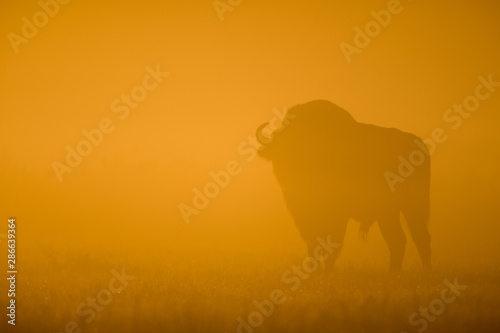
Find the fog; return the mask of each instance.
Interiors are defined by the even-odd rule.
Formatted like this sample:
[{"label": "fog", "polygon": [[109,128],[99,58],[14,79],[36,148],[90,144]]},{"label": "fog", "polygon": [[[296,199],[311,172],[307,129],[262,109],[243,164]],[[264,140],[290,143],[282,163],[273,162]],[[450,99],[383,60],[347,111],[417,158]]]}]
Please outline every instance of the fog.
[{"label": "fog", "polygon": [[[358,122],[396,128],[434,143],[431,159],[431,215],[429,224],[432,240],[433,262],[468,262],[498,257],[500,227],[499,130],[500,89],[499,4],[493,1],[400,1],[366,1],[357,3],[317,1],[235,1],[230,10],[215,9],[212,1],[131,1],[131,2],[74,1],[59,5],[59,10],[34,30],[22,26],[42,7],[35,1],[0,3],[0,28],[4,36],[0,45],[1,173],[0,216],[17,218],[20,263],[47,247],[57,251],[112,252],[126,261],[125,253],[140,252],[162,255],[212,255],[214,259],[251,253],[302,256],[307,252],[288,210],[270,163],[255,156],[255,130],[291,106],[318,99],[328,100],[347,110]],[[389,252],[376,225],[369,231],[367,243],[358,239],[358,223],[350,221],[340,261],[361,263],[372,260],[386,266]],[[204,208],[195,208],[196,193],[214,180],[210,173],[233,169],[228,185],[219,186]],[[367,36],[366,25],[391,6],[394,13]],[[403,268],[421,265],[409,237]],[[80,147],[88,156],[68,157],[87,138],[83,131],[94,134],[95,144]],[[140,101],[125,102],[129,94],[140,96]],[[187,218],[182,212],[183,204],[193,209]],[[453,105],[471,103],[459,113]],[[440,143],[432,135],[438,129]]]}]

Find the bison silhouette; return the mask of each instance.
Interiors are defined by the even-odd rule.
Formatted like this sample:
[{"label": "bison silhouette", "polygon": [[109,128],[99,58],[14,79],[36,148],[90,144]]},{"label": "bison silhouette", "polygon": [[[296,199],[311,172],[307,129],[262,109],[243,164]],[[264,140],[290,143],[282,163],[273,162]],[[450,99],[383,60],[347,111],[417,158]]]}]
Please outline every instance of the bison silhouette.
[{"label": "bison silhouette", "polygon": [[[399,218],[403,214],[424,266],[430,266],[430,235],[428,230],[429,208],[430,164],[429,154],[421,140],[414,135],[392,128],[385,128],[357,122],[347,111],[328,101],[318,100],[295,106],[289,109],[280,128],[270,131],[266,122],[257,129],[257,138],[262,145],[258,151],[261,157],[272,162],[275,175],[280,186],[288,208],[312,257],[317,238],[330,236],[332,242],[342,244],[348,220],[353,219],[360,222],[360,234],[365,236],[373,223],[377,222],[390,251],[390,269],[401,270],[406,244],[406,237]],[[418,148],[426,152],[424,159],[411,175],[400,180],[396,187],[389,186],[385,175],[389,171],[399,169],[402,156],[408,156]],[[329,259],[325,264],[327,269],[331,269],[336,259]]]}]

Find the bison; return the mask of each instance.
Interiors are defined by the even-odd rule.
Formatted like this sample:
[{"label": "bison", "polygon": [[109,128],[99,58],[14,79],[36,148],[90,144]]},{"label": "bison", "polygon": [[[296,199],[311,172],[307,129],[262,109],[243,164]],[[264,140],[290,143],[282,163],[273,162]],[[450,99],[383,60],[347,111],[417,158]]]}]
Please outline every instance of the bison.
[{"label": "bison", "polygon": [[[281,127],[271,132],[266,123],[258,127],[256,135],[261,145],[258,155],[271,162],[289,211],[312,257],[317,237],[331,236],[331,242],[342,243],[348,220],[353,219],[360,223],[360,234],[365,236],[373,223],[377,222],[390,251],[390,269],[401,270],[407,240],[399,217],[403,214],[424,266],[429,268],[431,260],[430,235],[428,229],[429,210],[430,162],[429,153],[421,140],[414,135],[392,128],[385,128],[357,122],[347,111],[328,101],[316,100],[290,108]],[[387,172],[398,170],[402,157],[411,155],[416,149],[420,149],[421,164],[408,176],[400,179],[396,186],[388,186]],[[332,267],[335,260],[329,259],[326,268]]]}]

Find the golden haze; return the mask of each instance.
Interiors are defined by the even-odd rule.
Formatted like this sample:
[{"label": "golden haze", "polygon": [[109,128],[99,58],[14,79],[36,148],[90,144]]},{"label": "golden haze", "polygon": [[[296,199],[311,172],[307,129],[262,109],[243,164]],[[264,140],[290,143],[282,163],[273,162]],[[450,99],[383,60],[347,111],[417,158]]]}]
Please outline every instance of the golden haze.
[{"label": "golden haze", "polygon": [[[399,323],[392,326],[370,315],[369,295],[379,300],[367,281],[385,280],[389,252],[376,225],[371,229],[366,244],[358,239],[356,222],[350,221],[338,265],[340,279],[330,293],[317,281],[310,282],[322,296],[305,286],[307,297],[285,303],[288,311],[278,309],[258,330],[265,331],[295,331],[334,323],[350,331],[363,331],[353,312],[361,311],[362,323],[371,320],[385,328],[409,332],[408,316],[420,306],[427,306],[445,279],[470,278],[468,291],[427,329],[440,331],[449,324],[465,330],[456,319],[480,322],[481,300],[491,305],[492,316],[499,311],[498,265],[500,224],[499,126],[500,91],[499,87],[455,128],[442,118],[447,110],[474,93],[480,76],[500,82],[499,5],[496,1],[401,1],[402,10],[348,63],[339,46],[342,42],[354,45],[355,29],[374,19],[369,11],[387,9],[387,1],[342,2],[314,1],[245,1],[225,13],[222,22],[210,1],[73,1],[60,6],[58,13],[16,52],[6,36],[1,41],[1,193],[0,216],[6,221],[0,232],[5,234],[8,216],[18,219],[19,301],[19,327],[30,330],[33,326],[60,333],[68,320],[83,320],[75,311],[79,304],[97,293],[111,278],[111,270],[125,267],[137,278],[91,324],[80,322],[81,329],[109,331],[127,316],[128,331],[155,330],[153,323],[180,330],[236,331],[238,316],[245,316],[253,309],[252,300],[267,297],[272,289],[283,287],[280,275],[306,255],[305,247],[288,212],[270,164],[259,158],[249,161],[238,150],[261,123],[271,120],[276,110],[317,99],[327,99],[344,108],[359,122],[400,129],[430,139],[435,128],[442,128],[448,139],[436,146],[431,165],[431,234],[435,274],[430,280],[406,279],[391,295],[392,306],[406,309],[390,318]],[[242,170],[187,225],[179,210],[179,203],[192,204],[194,187],[200,189],[212,179],[208,173],[222,170],[234,159]],[[114,128],[71,173],[64,173],[60,183],[51,163],[65,163],[66,146],[74,147],[105,118],[111,119]],[[1,2],[0,27],[4,37],[10,32],[20,35],[24,16],[30,19],[41,8],[37,1]],[[158,68],[169,75],[147,82],[159,84],[122,120],[111,104],[144,82],[144,77]],[[420,264],[414,244],[409,239],[402,275],[420,274]],[[333,315],[324,309],[337,304],[331,293],[350,310]],[[421,282],[429,288],[413,300],[405,299],[405,292],[413,292]],[[220,308],[214,309],[218,297],[223,297]],[[150,309],[142,312],[138,304]]]}]

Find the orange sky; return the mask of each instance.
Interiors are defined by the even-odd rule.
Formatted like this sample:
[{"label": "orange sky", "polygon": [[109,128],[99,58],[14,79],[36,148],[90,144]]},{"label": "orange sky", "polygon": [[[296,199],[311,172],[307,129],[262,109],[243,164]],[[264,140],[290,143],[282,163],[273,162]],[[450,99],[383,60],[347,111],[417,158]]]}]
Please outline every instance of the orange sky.
[{"label": "orange sky", "polygon": [[[224,235],[238,231],[233,240],[265,231],[268,238],[297,237],[269,165],[261,160],[246,163],[236,148],[262,123],[271,119],[273,110],[319,98],[328,99],[349,111],[358,121],[402,129],[426,139],[435,127],[445,128],[450,139],[438,147],[433,158],[433,226],[437,239],[446,239],[450,229],[482,246],[492,239],[488,230],[500,231],[498,201],[500,154],[498,146],[500,87],[455,131],[442,119],[445,110],[474,92],[480,75],[500,81],[499,4],[494,1],[401,1],[402,10],[348,64],[338,44],[344,42],[353,44],[356,26],[363,29],[373,18],[369,11],[387,9],[387,1],[366,1],[355,4],[321,1],[244,1],[220,21],[211,1],[175,1],[72,1],[64,6],[25,44],[19,45],[17,54],[7,34],[22,34],[23,16],[31,20],[41,7],[36,1],[0,2],[0,58],[1,117],[2,195],[1,216],[16,215],[25,219],[27,234],[47,233],[46,224],[56,225],[59,234],[72,239],[75,232],[88,234],[91,240],[94,226],[99,225],[105,233],[140,230],[132,217],[147,216],[143,224],[166,233],[170,226],[184,224],[176,206],[192,199],[192,188],[209,181],[208,172],[222,169],[232,158],[241,162],[243,171],[200,217],[188,232],[182,225],[180,233]],[[61,184],[50,165],[55,161],[64,163],[67,145],[74,148],[84,137],[81,131],[96,128],[104,117],[112,120],[115,127],[72,173],[66,173]],[[148,67],[158,66],[169,74],[123,121],[111,110],[111,103],[142,83]],[[481,227],[468,230],[471,219],[478,219]]]}]

